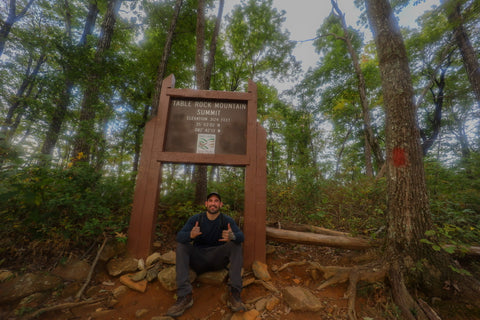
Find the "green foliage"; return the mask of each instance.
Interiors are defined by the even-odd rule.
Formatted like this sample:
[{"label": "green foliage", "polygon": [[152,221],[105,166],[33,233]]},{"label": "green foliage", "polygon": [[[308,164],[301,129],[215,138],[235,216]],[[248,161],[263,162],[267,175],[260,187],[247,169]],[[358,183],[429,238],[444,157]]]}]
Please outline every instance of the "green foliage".
[{"label": "green foliage", "polygon": [[53,169],[37,166],[25,168],[20,167],[16,169],[1,173],[0,194],[1,201],[0,208],[4,221],[1,227],[3,234],[34,239],[62,238],[77,243],[83,243],[105,232],[123,231],[127,225],[131,205],[132,183],[126,180],[103,177],[86,163],[79,162],[68,169]]},{"label": "green foliage", "polygon": [[480,243],[480,197],[480,180],[479,175],[474,172],[480,163],[477,156],[473,155],[469,163],[461,162],[457,168],[448,168],[443,167],[433,160],[426,163],[426,175],[428,184],[430,191],[430,197],[432,217],[436,227],[435,232],[438,237],[441,244],[450,244],[460,248],[468,244],[476,244]]},{"label": "green foliage", "polygon": [[167,217],[169,223],[174,229],[178,231],[184,225],[188,218],[202,211],[202,207],[194,205],[192,201],[186,201],[186,202],[173,205],[169,207],[165,213],[166,219]]},{"label": "green foliage", "polygon": [[[377,182],[368,179],[364,179],[344,185],[334,181],[322,181],[310,186],[310,191],[306,185],[301,188],[297,188],[293,185],[268,185],[268,218],[274,221],[287,220],[299,223],[311,224],[350,232],[354,234],[372,235],[385,224],[384,215],[386,208],[385,187],[383,181]],[[308,196],[305,195],[303,190],[308,190]]]}]

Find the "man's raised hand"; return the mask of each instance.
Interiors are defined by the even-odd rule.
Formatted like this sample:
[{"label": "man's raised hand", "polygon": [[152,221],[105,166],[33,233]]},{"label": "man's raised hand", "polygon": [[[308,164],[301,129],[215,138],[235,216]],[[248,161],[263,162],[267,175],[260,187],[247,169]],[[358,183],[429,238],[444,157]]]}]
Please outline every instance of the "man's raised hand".
[{"label": "man's raised hand", "polygon": [[202,234],[201,230],[200,232],[199,222],[197,221],[196,221],[195,225],[192,229],[190,233],[190,238],[193,239]]},{"label": "man's raised hand", "polygon": [[228,229],[222,231],[222,238],[218,240],[220,241],[227,242],[233,240],[237,239],[236,238],[231,228],[230,223],[228,223]]}]

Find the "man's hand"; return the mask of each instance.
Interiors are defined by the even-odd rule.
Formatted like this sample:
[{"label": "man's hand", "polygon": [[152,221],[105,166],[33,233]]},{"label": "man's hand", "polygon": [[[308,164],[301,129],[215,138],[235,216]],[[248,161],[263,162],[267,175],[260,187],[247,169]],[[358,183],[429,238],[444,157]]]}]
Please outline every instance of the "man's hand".
[{"label": "man's hand", "polygon": [[222,238],[218,240],[221,241],[226,242],[235,240],[236,238],[233,232],[229,223],[228,224],[228,229],[222,231]]},{"label": "man's hand", "polygon": [[199,222],[197,220],[196,223],[194,227],[192,229],[190,233],[190,238],[193,239],[202,234],[201,230],[200,232]]}]

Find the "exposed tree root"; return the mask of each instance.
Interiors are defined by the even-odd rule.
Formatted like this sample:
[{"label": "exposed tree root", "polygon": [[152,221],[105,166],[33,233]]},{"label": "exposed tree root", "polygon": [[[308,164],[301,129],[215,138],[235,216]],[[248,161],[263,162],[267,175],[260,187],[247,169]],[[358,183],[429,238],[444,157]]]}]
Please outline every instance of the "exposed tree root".
[{"label": "exposed tree root", "polygon": [[46,312],[58,310],[67,309],[80,306],[87,304],[92,304],[104,301],[110,298],[108,297],[103,297],[105,298],[101,298],[93,300],[90,299],[88,300],[77,302],[65,303],[48,307],[42,308],[38,310],[31,314],[27,315],[22,318],[22,320],[27,320],[32,319],[40,315],[41,314]]},{"label": "exposed tree root", "polygon": [[426,302],[421,299],[418,299],[417,301],[419,305],[428,317],[429,319],[434,320],[441,320],[441,319],[437,314]]},{"label": "exposed tree root", "polygon": [[79,301],[83,293],[91,279],[94,270],[101,254],[105,246],[107,241],[107,237],[105,233],[104,234],[104,240],[101,246],[98,251],[95,259],[94,262],[93,262],[86,280],[84,284],[81,288],[77,293],[75,297],[75,301]]},{"label": "exposed tree root", "polygon": [[348,287],[344,297],[348,299],[348,316],[350,320],[358,320],[355,307],[356,301],[357,284],[360,282],[366,282],[370,283],[379,282],[384,282],[387,277],[391,281],[393,296],[396,304],[398,305],[406,319],[417,320],[441,320],[434,310],[424,301],[420,299],[416,301],[412,297],[408,291],[404,283],[403,275],[395,264],[385,263],[370,263],[360,266],[347,267],[333,266],[323,266],[316,262],[298,261],[286,263],[274,271],[279,272],[289,267],[306,265],[310,268],[318,271],[322,273],[325,281],[318,285],[317,290],[321,290],[329,286],[348,282]]},{"label": "exposed tree root", "polygon": [[290,267],[295,266],[308,265],[312,269],[320,271],[326,280],[317,287],[317,290],[321,290],[331,285],[344,283],[348,281],[349,283],[345,296],[348,300],[348,315],[350,320],[357,320],[355,308],[357,283],[361,281],[370,282],[384,281],[388,269],[388,265],[373,264],[373,263],[361,266],[348,267],[332,266],[324,266],[314,262],[299,261],[295,262],[290,262],[285,264],[276,270],[278,272]]}]

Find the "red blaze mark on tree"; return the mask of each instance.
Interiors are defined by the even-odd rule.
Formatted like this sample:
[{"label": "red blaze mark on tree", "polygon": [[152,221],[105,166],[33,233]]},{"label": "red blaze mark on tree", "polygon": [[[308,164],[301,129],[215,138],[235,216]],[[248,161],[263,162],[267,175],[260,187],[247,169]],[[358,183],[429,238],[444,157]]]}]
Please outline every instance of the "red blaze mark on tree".
[{"label": "red blaze mark on tree", "polygon": [[393,150],[393,158],[394,166],[397,167],[405,166],[406,162],[405,151],[404,149],[395,147]]}]

